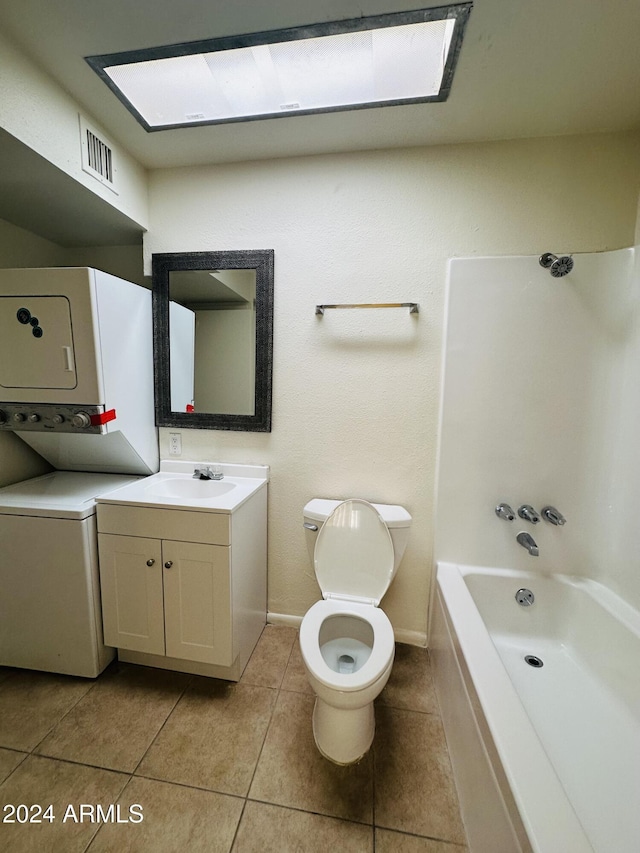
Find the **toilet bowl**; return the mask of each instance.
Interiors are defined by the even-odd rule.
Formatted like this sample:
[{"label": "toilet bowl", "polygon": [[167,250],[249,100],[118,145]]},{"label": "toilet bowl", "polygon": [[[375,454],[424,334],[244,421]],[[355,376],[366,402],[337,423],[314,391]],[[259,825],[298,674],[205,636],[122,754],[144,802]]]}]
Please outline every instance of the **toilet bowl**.
[{"label": "toilet bowl", "polygon": [[300,646],[309,681],[316,695],[313,717],[313,732],[317,747],[325,757],[338,764],[351,764],[364,756],[372,743],[375,727],[373,702],[388,681],[394,658],[394,632],[388,617],[378,606],[396,572],[406,545],[411,517],[402,507],[372,504],[362,500],[334,501],[315,499],[306,505],[304,513],[307,542],[323,597],[304,616],[300,629]]}]

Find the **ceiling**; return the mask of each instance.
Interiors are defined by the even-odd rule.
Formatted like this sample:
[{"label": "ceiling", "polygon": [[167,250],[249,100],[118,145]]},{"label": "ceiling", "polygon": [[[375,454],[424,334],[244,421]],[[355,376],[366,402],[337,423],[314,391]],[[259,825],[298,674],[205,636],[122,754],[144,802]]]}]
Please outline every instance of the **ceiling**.
[{"label": "ceiling", "polygon": [[414,3],[409,0],[278,0],[277,4],[250,0],[117,0],[102,3],[79,0],[0,0],[0,27],[18,46],[56,80],[111,137],[147,168],[156,168],[358,150],[635,129],[640,127],[640,1],[631,0],[475,0],[449,99],[445,103],[419,104],[162,131],[147,134],[84,61],[85,56],[314,23],[441,5],[433,2]]},{"label": "ceiling", "polygon": [[[389,148],[640,129],[640,0],[474,0],[449,99],[445,102],[388,107],[179,129],[147,133],[84,61],[86,56],[438,6],[442,3],[401,0],[225,0],[0,0],[0,30],[77,101],[114,144],[125,149],[143,166],[150,169]],[[0,128],[0,217],[64,246],[104,246],[142,243],[141,227]]]}]

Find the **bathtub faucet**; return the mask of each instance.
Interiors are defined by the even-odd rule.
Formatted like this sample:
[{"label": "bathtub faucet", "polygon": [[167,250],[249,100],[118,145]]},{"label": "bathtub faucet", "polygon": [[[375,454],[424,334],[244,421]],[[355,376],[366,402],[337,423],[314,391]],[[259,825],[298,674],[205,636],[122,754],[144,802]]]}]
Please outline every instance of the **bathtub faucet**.
[{"label": "bathtub faucet", "polygon": [[561,526],[566,523],[566,519],[555,507],[551,506],[545,506],[541,511],[542,516],[547,520],[553,524],[557,526]]},{"label": "bathtub faucet", "polygon": [[528,533],[523,531],[518,534],[516,538],[518,543],[528,551],[529,555],[534,556],[539,556],[539,551],[537,545],[533,538]]}]

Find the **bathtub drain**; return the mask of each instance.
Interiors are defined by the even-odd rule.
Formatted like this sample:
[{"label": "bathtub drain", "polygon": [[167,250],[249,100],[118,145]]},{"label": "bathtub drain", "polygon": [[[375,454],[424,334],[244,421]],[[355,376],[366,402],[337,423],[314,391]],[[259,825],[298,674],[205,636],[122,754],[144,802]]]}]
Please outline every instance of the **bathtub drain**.
[{"label": "bathtub drain", "polygon": [[535,668],[539,668],[544,665],[543,661],[538,657],[534,655],[526,655],[524,659],[529,665]]}]

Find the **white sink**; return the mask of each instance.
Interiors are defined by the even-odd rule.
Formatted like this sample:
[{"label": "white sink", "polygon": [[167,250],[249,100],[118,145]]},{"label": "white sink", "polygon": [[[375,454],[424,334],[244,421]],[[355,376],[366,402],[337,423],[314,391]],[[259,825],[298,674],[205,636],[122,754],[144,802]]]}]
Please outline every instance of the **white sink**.
[{"label": "white sink", "polygon": [[223,495],[236,488],[236,483],[219,480],[204,480],[186,476],[176,476],[168,478],[160,478],[146,488],[146,493],[160,497],[173,497],[189,499],[206,499]]},{"label": "white sink", "polygon": [[193,477],[194,469],[205,464],[196,462],[177,462],[162,460],[160,472],[145,478],[139,479],[129,485],[100,496],[97,503],[125,504],[177,509],[181,508],[195,511],[233,513],[259,489],[265,486],[269,478],[269,470],[267,466],[217,463],[224,476],[222,480],[201,480]]}]

